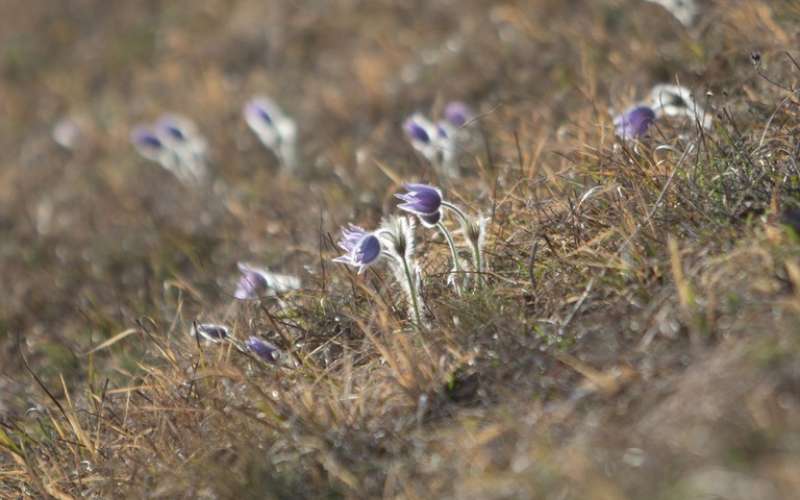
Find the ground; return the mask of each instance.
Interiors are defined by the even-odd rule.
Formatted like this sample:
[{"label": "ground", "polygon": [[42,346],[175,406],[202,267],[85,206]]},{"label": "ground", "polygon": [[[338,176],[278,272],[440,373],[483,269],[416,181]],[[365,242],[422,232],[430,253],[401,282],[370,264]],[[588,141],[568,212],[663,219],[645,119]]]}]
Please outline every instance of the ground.
[{"label": "ground", "polygon": [[[4,284],[0,312],[0,498],[309,498],[790,499],[800,487],[800,215],[799,6],[792,1],[702,1],[696,21],[686,27],[661,6],[640,0],[417,1],[359,0],[27,1],[0,1],[0,268]],[[385,262],[361,274],[334,262],[340,228],[350,221],[370,228],[397,211],[395,197],[406,181],[431,182],[468,213],[487,215],[486,272],[458,297],[446,282],[449,255],[445,242],[432,229],[415,229],[427,324],[416,325]],[[136,153],[128,138],[133,127],[169,112],[192,118],[209,143],[210,185],[192,187]],[[416,110],[435,117],[453,100],[465,101],[477,111],[461,161],[462,179],[444,179],[406,142],[401,123]],[[661,118],[642,140],[625,141],[614,135],[613,116],[642,100],[659,82],[686,85],[713,121],[707,129],[687,119]],[[240,110],[251,95],[273,97],[298,124],[301,171],[289,173],[245,125]],[[301,277],[302,289],[260,300],[240,301],[232,297],[242,260]],[[274,343],[283,353],[278,363],[265,363],[235,347],[252,334]],[[195,321],[229,325],[233,342],[198,342],[188,334]],[[67,123],[77,138],[66,148],[52,137],[56,125]]]}]

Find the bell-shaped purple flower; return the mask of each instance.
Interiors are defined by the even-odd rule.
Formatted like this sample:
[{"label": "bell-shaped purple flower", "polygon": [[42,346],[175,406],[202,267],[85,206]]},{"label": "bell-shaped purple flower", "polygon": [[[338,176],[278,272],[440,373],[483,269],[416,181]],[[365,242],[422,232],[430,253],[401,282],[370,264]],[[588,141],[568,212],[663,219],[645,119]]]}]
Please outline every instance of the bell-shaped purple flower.
[{"label": "bell-shaped purple flower", "polygon": [[614,119],[614,123],[617,135],[624,140],[639,138],[645,135],[650,127],[656,119],[656,115],[653,109],[647,106],[636,106],[629,109]]},{"label": "bell-shaped purple flower", "polygon": [[294,121],[282,111],[276,103],[267,97],[260,96],[250,99],[243,108],[243,116],[248,126],[257,136],[262,143],[269,149],[289,168],[295,168],[297,164],[297,127]]},{"label": "bell-shaped purple flower", "polygon": [[160,161],[167,148],[161,139],[155,131],[148,127],[140,125],[134,128],[130,135],[130,140],[137,152],[145,158],[152,161]]},{"label": "bell-shaped purple flower", "polygon": [[280,352],[278,348],[272,344],[256,336],[250,336],[244,343],[246,348],[263,360],[269,363],[273,363],[278,361],[280,357]]},{"label": "bell-shaped purple flower", "polygon": [[466,125],[474,119],[474,112],[464,103],[459,101],[455,101],[447,104],[444,110],[444,117],[447,122],[454,127],[460,128]]},{"label": "bell-shaped purple flower", "polygon": [[275,123],[279,118],[281,112],[272,101],[264,97],[255,97],[248,101],[243,108],[243,114],[246,122],[251,129],[262,138],[265,134],[270,137],[268,142],[277,142],[279,139],[275,130]]},{"label": "bell-shaped purple flower", "polygon": [[267,289],[267,280],[258,270],[239,262],[238,266],[242,275],[239,280],[237,287],[234,293],[234,297],[240,300],[246,300],[259,298]]},{"label": "bell-shaped purple flower", "polygon": [[404,186],[407,191],[406,193],[396,194],[395,196],[405,202],[397,206],[402,210],[410,212],[417,215],[430,215],[434,214],[440,210],[442,203],[442,192],[437,188],[423,184],[407,184]]},{"label": "bell-shaped purple flower", "polygon": [[194,324],[190,331],[190,335],[194,337],[198,340],[204,340],[217,343],[229,337],[229,331],[226,326],[222,325],[207,323],[203,323],[201,324]]},{"label": "bell-shaped purple flower", "polygon": [[347,228],[343,228],[342,236],[338,244],[346,253],[333,261],[346,264],[359,268],[359,274],[363,273],[366,268],[380,260],[382,249],[379,238],[373,232],[368,232],[361,227],[350,224]]},{"label": "bell-shaped purple flower", "polygon": [[431,137],[430,129],[425,122],[421,121],[418,116],[414,115],[406,119],[403,125],[403,128],[412,143],[419,143],[423,145],[429,145],[433,142],[433,137]]}]

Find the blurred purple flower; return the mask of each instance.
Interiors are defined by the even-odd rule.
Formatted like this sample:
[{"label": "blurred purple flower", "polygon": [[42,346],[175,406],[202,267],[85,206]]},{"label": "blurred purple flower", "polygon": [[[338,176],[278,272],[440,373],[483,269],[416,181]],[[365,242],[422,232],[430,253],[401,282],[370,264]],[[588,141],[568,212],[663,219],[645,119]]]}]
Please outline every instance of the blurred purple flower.
[{"label": "blurred purple flower", "polygon": [[259,96],[251,99],[246,103],[242,111],[245,120],[250,129],[256,134],[260,141],[278,157],[288,168],[295,168],[297,164],[297,127],[294,121],[281,110],[279,106],[267,97]]},{"label": "blurred purple flower", "polygon": [[169,141],[173,141],[177,143],[183,143],[189,140],[189,137],[192,131],[187,130],[186,124],[183,119],[170,115],[166,115],[159,118],[155,125],[155,129],[159,136]]},{"label": "blurred purple flower", "polygon": [[358,267],[359,274],[363,273],[366,268],[380,260],[382,249],[379,238],[374,233],[368,232],[362,228],[353,224],[349,224],[347,228],[342,228],[342,237],[338,243],[339,247],[345,251],[345,254],[333,260],[335,262],[342,263],[356,267]]},{"label": "blurred purple flower", "polygon": [[428,145],[433,141],[430,132],[430,128],[423,122],[420,119],[416,114],[406,119],[403,125],[405,131],[410,140],[414,143],[416,142]]},{"label": "blurred purple flower", "polygon": [[396,197],[405,202],[397,206],[402,210],[418,215],[432,215],[440,210],[442,203],[442,192],[437,188],[423,184],[407,184],[403,187],[408,191],[406,193],[396,194]]},{"label": "blurred purple flower", "polygon": [[242,274],[235,290],[234,297],[240,300],[250,300],[259,298],[264,295],[276,292],[282,293],[300,288],[300,280],[295,276],[273,273],[265,269],[260,268],[241,262],[237,264],[239,270]]},{"label": "blurred purple flower", "polygon": [[220,342],[229,336],[229,332],[227,326],[208,323],[199,324],[195,323],[190,330],[190,335],[194,337],[198,340],[205,340],[216,343]]},{"label": "blurred purple flower", "polygon": [[248,101],[243,108],[243,114],[248,125],[255,132],[260,136],[268,130],[273,133],[276,119],[280,115],[280,111],[272,101],[263,97],[255,97]]},{"label": "blurred purple flower", "polygon": [[468,124],[472,120],[474,119],[474,114],[470,107],[464,103],[459,101],[455,101],[447,104],[444,110],[444,117],[453,127],[460,128]]},{"label": "blurred purple flower", "polygon": [[139,154],[148,159],[154,161],[159,161],[164,153],[166,148],[164,144],[155,131],[148,127],[140,125],[135,127],[131,133],[130,138],[131,142]]},{"label": "blurred purple flower", "polygon": [[259,297],[267,288],[267,282],[265,277],[259,271],[244,264],[240,263],[238,265],[239,269],[242,274],[234,294],[235,298],[242,300],[255,299]]},{"label": "blurred purple flower", "polygon": [[266,362],[273,363],[277,361],[280,357],[280,350],[272,344],[256,336],[251,336],[245,341],[245,345],[248,350],[253,353]]},{"label": "blurred purple flower", "polygon": [[656,118],[655,112],[649,106],[636,106],[629,109],[614,119],[614,123],[617,135],[624,140],[638,138],[644,136],[647,132],[649,128],[654,122]]}]

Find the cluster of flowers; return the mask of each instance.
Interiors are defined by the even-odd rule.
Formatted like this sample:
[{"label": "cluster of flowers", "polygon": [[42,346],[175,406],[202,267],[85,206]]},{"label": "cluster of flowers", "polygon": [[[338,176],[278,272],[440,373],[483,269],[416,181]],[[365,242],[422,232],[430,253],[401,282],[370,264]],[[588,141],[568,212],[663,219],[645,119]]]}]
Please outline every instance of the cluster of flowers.
[{"label": "cluster of flowers", "polygon": [[617,136],[624,140],[638,139],[645,136],[650,128],[659,117],[687,117],[704,128],[710,128],[712,120],[711,115],[706,113],[703,108],[699,106],[693,98],[690,90],[682,86],[667,84],[661,84],[654,86],[647,101],[633,106],[615,118],[614,123]]},{"label": "cluster of flowers", "polygon": [[131,140],[134,146],[143,157],[158,163],[163,167],[171,172],[182,182],[189,185],[200,185],[208,180],[208,170],[206,158],[207,144],[195,125],[189,119],[176,115],[164,115],[151,125],[140,125],[134,128],[131,134]]},{"label": "cluster of flowers", "polygon": [[[484,253],[487,219],[480,214],[471,218],[459,207],[445,200],[439,188],[425,184],[406,184],[404,193],[395,195],[403,202],[397,207],[415,216],[424,227],[439,230],[448,245],[452,262],[447,282],[460,296],[468,286],[481,287],[486,268]],[[359,273],[384,260],[405,293],[412,321],[420,327],[426,324],[421,290],[423,283],[422,271],[415,259],[415,217],[392,216],[385,219],[377,229],[369,231],[352,223],[342,229],[342,236],[338,244],[345,253],[334,261],[356,267]],[[208,181],[206,142],[190,120],[176,115],[164,115],[154,125],[136,127],[131,136],[134,146],[142,156],[161,165],[186,184],[194,185]],[[471,141],[469,126],[476,116],[468,106],[460,102],[451,102],[445,106],[442,119],[435,122],[418,112],[404,120],[403,129],[412,147],[427,159],[440,176],[451,178],[459,176],[459,154]],[[675,85],[655,85],[648,100],[629,109],[614,119],[616,134],[624,141],[643,137],[658,118],[665,116],[688,117],[705,128],[710,127],[711,119],[696,103],[688,89]],[[243,119],[265,147],[271,151],[288,170],[297,168],[297,126],[271,99],[256,96],[243,106]],[[245,263],[239,263],[240,278],[233,296],[239,300],[253,300],[298,289],[301,281],[295,276],[279,274]],[[198,341],[231,342],[241,351],[250,353],[267,362],[275,363],[281,355],[275,346],[256,336],[251,336],[242,344],[232,338],[224,325],[206,323],[194,325],[189,333]],[[466,265],[451,233],[443,222],[445,211],[455,215],[471,257]]]},{"label": "cluster of flowers", "polygon": [[[190,119],[176,115],[164,115],[152,125],[139,125],[134,128],[130,137],[132,143],[141,156],[157,163],[172,173],[183,183],[190,186],[196,186],[209,181],[209,173],[207,163],[207,143],[200,133],[197,126]],[[297,128],[294,121],[289,117],[272,101],[265,97],[255,97],[245,104],[242,113],[246,123],[259,139],[279,160],[288,169],[295,169],[297,165]]]},{"label": "cluster of flowers", "polygon": [[[238,266],[241,275],[233,295],[237,299],[242,301],[257,300],[269,296],[273,296],[299,289],[301,285],[300,279],[295,276],[275,273],[263,268],[240,262]],[[279,361],[281,354],[276,346],[257,336],[249,336],[245,342],[240,343],[231,336],[227,326],[213,323],[202,323],[193,325],[188,334],[197,341],[214,343],[229,342],[242,352],[251,354],[268,363],[275,363]]]},{"label": "cluster of flowers", "polygon": [[[404,216],[392,216],[384,221],[376,230],[369,231],[352,224],[342,229],[342,236],[337,245],[346,253],[333,261],[353,266],[358,269],[359,274],[382,260],[386,261],[405,293],[414,322],[419,326],[425,325],[424,306],[420,289],[422,285],[422,272],[415,259],[414,219]],[[442,221],[445,209],[456,215],[461,225],[463,235],[470,249],[474,283],[476,287],[480,286],[485,268],[484,250],[487,219],[481,215],[471,218],[457,206],[443,199],[442,191],[433,186],[422,184],[407,184],[405,193],[396,195],[402,202],[397,208],[415,215],[425,228],[437,228],[443,235],[450,249],[452,266],[447,282],[455,288],[457,294],[461,294],[464,287],[469,285],[469,275],[463,272],[460,254],[452,235]]]},{"label": "cluster of flowers", "polygon": [[404,121],[403,128],[407,137],[413,147],[428,160],[438,174],[445,177],[456,177],[460,176],[459,165],[459,153],[468,143],[470,139],[467,126],[475,120],[475,116],[471,109],[464,103],[455,101],[447,104],[444,109],[443,118],[435,123],[419,112],[413,114]]},{"label": "cluster of flowers", "polygon": [[213,343],[229,342],[236,346],[241,352],[253,354],[263,361],[269,363],[275,363],[279,361],[281,356],[281,352],[276,346],[257,336],[249,336],[245,343],[240,343],[231,336],[228,327],[222,325],[210,323],[203,323],[199,324],[195,323],[190,330],[190,335],[199,342],[203,341]]}]

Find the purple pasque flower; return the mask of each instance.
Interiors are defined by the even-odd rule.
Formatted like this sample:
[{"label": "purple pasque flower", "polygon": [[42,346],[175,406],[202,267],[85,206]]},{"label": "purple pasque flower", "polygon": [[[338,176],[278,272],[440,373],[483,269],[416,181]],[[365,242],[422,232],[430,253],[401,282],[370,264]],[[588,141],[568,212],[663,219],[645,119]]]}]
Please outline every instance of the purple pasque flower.
[{"label": "purple pasque flower", "polygon": [[255,354],[263,360],[269,363],[273,363],[278,361],[280,357],[280,352],[278,348],[272,344],[256,336],[250,336],[244,343],[245,347],[251,352]]},{"label": "purple pasque flower", "polygon": [[296,136],[296,125],[280,108],[276,103],[265,97],[254,97],[247,102],[242,110],[246,122],[250,128],[268,148],[275,149],[286,143],[294,143]]},{"label": "purple pasque flower", "polygon": [[239,262],[237,265],[239,270],[242,274],[235,290],[234,297],[240,300],[250,300],[259,298],[266,294],[282,293],[300,288],[300,279],[295,276],[273,273],[268,270],[250,265],[245,263]]},{"label": "purple pasque flower", "polygon": [[358,226],[349,223],[347,228],[342,228],[342,236],[338,243],[339,247],[345,251],[345,254],[333,260],[335,262],[347,264],[358,268],[358,274],[363,273],[366,268],[375,263],[380,259],[382,251],[381,243],[377,235],[373,232],[369,232]]},{"label": "purple pasque flower", "polygon": [[446,104],[443,114],[446,121],[454,127],[459,128],[463,127],[473,120],[475,115],[469,106],[462,102],[458,101],[454,101]]},{"label": "purple pasque flower", "polygon": [[412,144],[417,144],[421,146],[430,146],[436,137],[434,125],[423,116],[419,114],[414,114],[405,120],[403,124],[403,128],[405,132]]},{"label": "purple pasque flower", "polygon": [[297,166],[298,159],[297,154],[297,127],[293,119],[284,113],[277,104],[268,98],[260,96],[250,99],[243,108],[243,116],[248,126],[257,136],[264,146],[271,150],[286,166],[293,169]]},{"label": "purple pasque flower", "polygon": [[223,325],[208,323],[202,323],[200,324],[194,323],[190,331],[190,335],[194,337],[198,340],[204,340],[216,343],[220,342],[229,337],[229,331],[227,327]]},{"label": "purple pasque flower", "polygon": [[266,278],[260,270],[243,263],[238,263],[238,268],[242,274],[238,282],[234,295],[235,299],[244,300],[257,299],[266,291],[268,287]]},{"label": "purple pasque flower", "polygon": [[624,140],[638,138],[644,136],[656,119],[656,115],[653,109],[647,106],[634,106],[615,118],[614,123],[617,135]]},{"label": "purple pasque flower", "polygon": [[134,147],[140,155],[149,160],[154,161],[160,161],[166,151],[166,147],[162,140],[152,128],[142,125],[137,125],[130,134],[130,140]]},{"label": "purple pasque flower", "polygon": [[437,188],[429,185],[409,183],[404,186],[407,192],[394,195],[405,202],[397,206],[402,210],[418,215],[430,215],[434,214],[440,210],[442,203],[442,192]]}]

